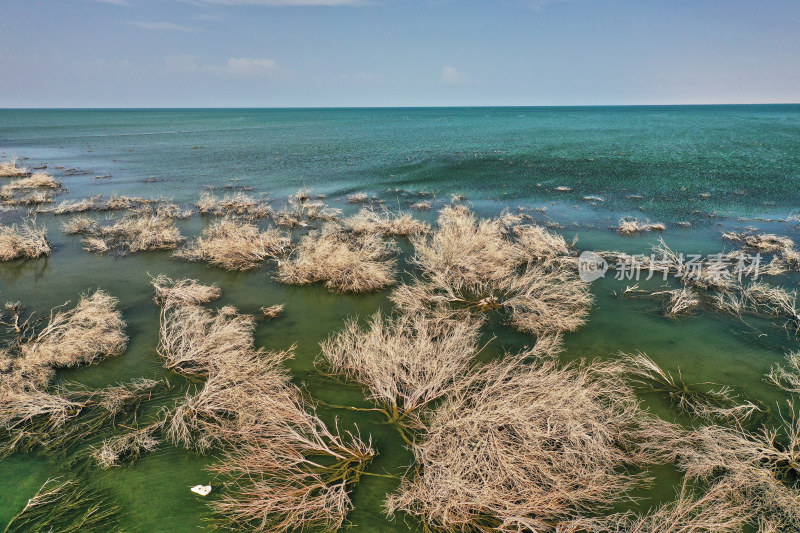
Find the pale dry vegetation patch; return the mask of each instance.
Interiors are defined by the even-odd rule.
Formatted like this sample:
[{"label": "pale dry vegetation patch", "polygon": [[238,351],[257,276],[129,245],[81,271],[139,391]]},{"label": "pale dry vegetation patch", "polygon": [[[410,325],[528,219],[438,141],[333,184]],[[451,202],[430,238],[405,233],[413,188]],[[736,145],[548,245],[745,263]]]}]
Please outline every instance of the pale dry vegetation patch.
[{"label": "pale dry vegetation patch", "polygon": [[644,221],[629,217],[623,217],[618,223],[617,230],[620,235],[628,236],[635,235],[645,232],[658,231],[664,231],[666,228],[665,224],[661,223],[652,223],[647,220]]},{"label": "pale dry vegetation patch", "polygon": [[[29,448],[44,442],[54,446],[73,437],[72,433],[64,429],[65,422],[76,417],[87,405],[87,394],[83,391],[58,391],[54,393],[48,390],[57,369],[95,363],[107,357],[122,354],[127,343],[122,316],[117,307],[117,300],[99,290],[89,295],[83,295],[75,307],[65,310],[61,306],[52,310],[49,316],[37,319],[32,315],[26,315],[24,308],[18,303],[7,303],[0,323],[6,327],[13,338],[9,347],[0,351],[0,425],[6,432],[7,439],[0,444],[0,454],[10,453],[19,448]],[[110,411],[110,402],[98,402],[96,392],[90,396],[103,409]],[[87,430],[88,426],[77,431]]]},{"label": "pale dry vegetation patch", "polygon": [[53,532],[57,531],[65,533],[106,533],[114,530],[119,518],[120,507],[110,503],[106,495],[91,489],[77,479],[54,478],[46,481],[20,512],[13,517],[4,530],[5,533]]},{"label": "pale dry vegetation patch", "polygon": [[427,310],[480,313],[496,310],[504,313],[512,327],[542,336],[576,329],[584,323],[593,299],[586,284],[578,279],[572,252],[562,237],[542,228],[516,225],[518,217],[479,220],[464,206],[447,206],[441,213],[437,229],[429,236],[416,236],[411,238],[416,253],[411,262],[421,269],[422,277],[409,285],[402,285],[392,293],[392,301],[405,312],[423,312]]},{"label": "pale dry vegetation patch", "polygon": [[372,234],[354,234],[333,223],[327,223],[319,230],[313,231],[301,239],[300,243],[290,255],[278,263],[278,280],[283,283],[301,285],[324,282],[326,287],[333,292],[366,292],[381,289],[393,284],[395,280],[395,260],[390,258],[395,249],[394,243],[385,241],[380,236]]},{"label": "pale dry vegetation patch", "polygon": [[655,461],[644,445],[672,433],[672,427],[642,412],[633,390],[625,383],[625,366],[614,362],[560,366],[554,359],[529,362],[519,357],[508,357],[489,364],[457,383],[455,389],[425,418],[426,428],[412,445],[417,466],[412,477],[404,480],[398,490],[387,499],[386,510],[391,515],[403,510],[422,521],[427,528],[445,531],[551,531],[557,521],[572,518],[584,512],[593,513],[628,500],[628,493],[645,480],[628,468]]},{"label": "pale dry vegetation patch", "polygon": [[656,392],[665,396],[674,407],[694,418],[698,418],[710,421],[719,420],[741,424],[754,413],[760,409],[750,401],[740,401],[732,389],[726,386],[716,387],[712,383],[695,384],[687,384],[679,373],[677,377],[664,370],[644,353],[638,352],[634,354],[621,354],[625,364],[629,366],[629,371],[633,379],[631,384],[643,392]]},{"label": "pale dry vegetation patch", "polygon": [[162,274],[151,280],[155,294],[154,299],[157,304],[163,306],[170,308],[185,305],[198,305],[208,303],[216,300],[221,297],[221,290],[215,285],[205,285],[194,279],[180,279],[174,280]]},{"label": "pale dry vegetation patch", "polygon": [[51,244],[47,239],[46,228],[37,224],[35,219],[27,218],[21,225],[0,225],[0,261],[7,261],[19,259],[31,259],[49,255],[52,249]]},{"label": "pale dry vegetation patch", "polygon": [[84,234],[84,250],[100,254],[112,251],[123,254],[154,250],[175,249],[184,239],[172,218],[156,214],[149,208],[143,208],[126,214],[120,218],[111,220],[102,225],[99,224]]},{"label": "pale dry vegetation patch", "polygon": [[238,192],[218,197],[209,192],[202,192],[197,205],[198,209],[201,214],[222,216],[233,215],[251,218],[267,218],[272,216],[274,212],[267,200],[254,198],[242,192]]},{"label": "pale dry vegetation patch", "polygon": [[[731,481],[722,481],[713,485],[706,491],[692,490],[688,483],[684,482],[679,489],[676,500],[662,505],[642,515],[638,515],[632,512],[619,513],[597,518],[580,518],[559,524],[557,533],[741,533],[754,516],[746,503],[734,497],[734,488]],[[767,532],[759,529],[759,533]]]},{"label": "pale dry vegetation patch", "polygon": [[427,234],[430,230],[429,224],[419,220],[407,213],[401,212],[393,213],[384,207],[381,211],[373,209],[363,209],[356,214],[342,221],[343,225],[351,231],[358,233],[372,233],[386,236],[391,235],[414,235]]},{"label": "pale dry vegetation patch", "polygon": [[210,468],[223,479],[228,491],[211,504],[224,527],[245,528],[256,531],[282,532],[317,527],[332,531],[342,526],[352,506],[349,492],[375,454],[370,442],[363,442],[357,434],[329,429],[315,413],[298,388],[292,384],[283,362],[294,352],[268,352],[253,345],[254,319],[226,306],[215,313],[198,306],[181,304],[174,307],[162,306],[159,352],[168,367],[182,374],[206,380],[177,404],[167,416],[166,431],[172,441],[203,451],[220,444],[227,451],[221,460]]},{"label": "pale dry vegetation patch", "polygon": [[12,158],[11,160],[0,162],[0,177],[24,177],[29,175],[30,173],[27,168],[22,167],[18,166],[16,158]]},{"label": "pale dry vegetation patch", "polygon": [[97,230],[97,221],[94,219],[85,215],[78,215],[63,223],[61,227],[64,232],[70,235],[83,235],[95,233]]},{"label": "pale dry vegetation patch", "polygon": [[290,238],[276,229],[272,228],[262,231],[254,224],[243,220],[230,217],[226,217],[214,221],[202,231],[202,235],[192,241],[183,249],[175,253],[175,257],[191,261],[205,261],[228,270],[250,270],[258,267],[261,262],[268,258],[273,258],[283,253],[291,244]]},{"label": "pale dry vegetation patch", "polygon": [[771,254],[773,258],[763,271],[769,275],[779,275],[787,272],[800,270],[800,254],[791,238],[774,234],[758,234],[751,230],[741,232],[723,232],[723,239],[730,241],[745,250],[760,253]]},{"label": "pale dry vegetation patch", "polygon": [[267,306],[261,307],[260,310],[265,319],[272,319],[276,318],[282,314],[285,306],[282,304],[275,304],[277,305]]},{"label": "pale dry vegetation patch", "polygon": [[133,197],[121,195],[113,195],[107,199],[100,195],[78,200],[64,200],[51,210],[56,215],[79,213],[90,211],[115,211],[141,208],[152,205],[156,215],[169,218],[187,218],[192,212],[181,209],[178,205],[165,203],[160,200],[152,200],[139,197]]},{"label": "pale dry vegetation patch", "polygon": [[445,318],[431,318],[420,314],[400,315],[393,319],[385,317],[378,311],[363,328],[356,319],[348,321],[343,328],[321,344],[321,353],[316,365],[324,372],[362,385],[367,392],[367,399],[378,405],[391,422],[403,420],[448,393],[457,381],[464,379],[478,350],[478,342],[481,319],[454,320]]}]

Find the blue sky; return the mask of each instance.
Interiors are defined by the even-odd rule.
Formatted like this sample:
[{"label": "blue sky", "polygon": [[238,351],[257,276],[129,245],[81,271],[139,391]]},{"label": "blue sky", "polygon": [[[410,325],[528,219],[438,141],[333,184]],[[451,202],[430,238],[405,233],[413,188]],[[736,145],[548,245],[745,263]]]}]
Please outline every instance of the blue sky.
[{"label": "blue sky", "polygon": [[1,0],[0,5],[0,107],[258,107],[662,104],[800,102],[800,1],[789,0],[283,0]]}]

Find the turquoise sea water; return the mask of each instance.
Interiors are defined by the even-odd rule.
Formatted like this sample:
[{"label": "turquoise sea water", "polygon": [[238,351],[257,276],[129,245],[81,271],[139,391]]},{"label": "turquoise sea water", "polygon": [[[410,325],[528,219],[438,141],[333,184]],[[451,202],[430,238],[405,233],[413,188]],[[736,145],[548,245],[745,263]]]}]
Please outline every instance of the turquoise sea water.
[{"label": "turquoise sea water", "polygon": [[[43,165],[70,190],[58,199],[117,194],[167,198],[189,205],[206,186],[238,185],[280,200],[305,185],[327,196],[328,205],[354,211],[343,199],[357,190],[377,195],[391,207],[406,207],[424,192],[435,195],[437,207],[449,201],[451,194],[463,194],[481,215],[497,214],[505,207],[524,207],[542,222],[556,222],[567,239],[578,236],[578,248],[647,251],[655,235],[621,238],[608,228],[625,214],[667,223],[664,240],[684,253],[721,251],[721,229],[751,226],[800,238],[798,228],[779,220],[800,209],[800,105],[659,107],[273,110],[0,110],[0,158],[17,155],[27,167]],[[274,265],[240,274],[171,259],[169,252],[142,253],[125,257],[97,256],[82,251],[80,240],[60,232],[61,218],[41,214],[56,251],[48,259],[0,265],[0,300],[19,300],[40,313],[99,286],[120,299],[130,341],[126,354],[95,366],[61,372],[58,379],[102,386],[137,377],[166,376],[156,353],[158,314],[151,297],[150,275],[163,274],[217,283],[224,292],[219,305],[231,304],[250,314],[267,304],[286,303],[283,317],[257,325],[256,343],[274,350],[297,344],[297,357],[289,363],[294,379],[316,397],[332,404],[366,406],[359,388],[336,383],[315,373],[313,363],[319,344],[347,318],[389,308],[388,292],[359,296],[330,294],[322,287],[290,287],[273,282]],[[591,285],[597,300],[586,327],[567,336],[564,360],[615,356],[620,351],[643,350],[669,371],[680,369],[686,381],[723,383],[772,409],[785,398],[763,382],[764,373],[798,343],[781,329],[761,320],[742,321],[714,314],[699,314],[676,321],[663,318],[658,301],[617,298],[625,283],[608,279]],[[70,456],[17,455],[0,461],[0,526],[12,517],[47,478],[74,472],[123,507],[123,529],[132,532],[178,532],[203,530],[208,515],[202,499],[189,492],[188,486],[213,481],[203,467],[214,460],[166,445],[131,466],[103,471],[72,461]],[[321,409],[324,418],[372,435],[380,455],[369,471],[401,474],[412,457],[381,417],[344,410]],[[389,521],[381,514],[381,501],[397,484],[383,477],[366,477],[354,490],[355,511],[350,518],[361,532],[414,531],[413,521]],[[497,336],[485,354],[486,358],[521,349],[533,339],[494,323],[484,334]],[[657,468],[654,488],[642,492],[639,509],[670,498],[679,477],[668,468]],[[178,223],[184,236],[196,236],[207,221],[198,216]],[[661,399],[646,397],[647,406],[665,416],[673,416]],[[0,211],[0,223],[19,220],[21,211]],[[798,276],[786,276],[779,282],[796,289]],[[604,203],[582,200],[589,195],[603,197]],[[691,221],[691,229],[676,227],[678,221]]]}]

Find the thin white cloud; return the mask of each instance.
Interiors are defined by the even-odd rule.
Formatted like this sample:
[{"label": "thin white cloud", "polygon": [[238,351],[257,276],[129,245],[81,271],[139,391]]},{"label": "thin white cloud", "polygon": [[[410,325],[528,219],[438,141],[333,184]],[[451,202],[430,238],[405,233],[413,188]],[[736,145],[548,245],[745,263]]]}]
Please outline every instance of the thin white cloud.
[{"label": "thin white cloud", "polygon": [[443,66],[441,73],[441,83],[449,85],[461,85],[467,82],[467,78],[453,66]]},{"label": "thin white cloud", "polygon": [[276,60],[268,58],[229,58],[223,65],[201,64],[198,57],[193,55],[168,56],[165,61],[165,67],[169,72],[190,73],[200,73],[223,77],[240,78],[260,78],[274,76],[279,70]]},{"label": "thin white cloud", "polygon": [[109,4],[119,6],[127,6],[129,5],[127,1],[123,0],[91,0],[98,3],[100,3]]},{"label": "thin white cloud", "polygon": [[205,4],[234,6],[238,5],[263,6],[279,7],[282,6],[358,6],[367,3],[363,0],[196,0],[200,3]]},{"label": "thin white cloud", "polygon": [[128,21],[127,24],[144,29],[156,31],[170,31],[193,32],[200,31],[200,28],[190,27],[169,22],[157,21],[149,22],[151,21]]}]

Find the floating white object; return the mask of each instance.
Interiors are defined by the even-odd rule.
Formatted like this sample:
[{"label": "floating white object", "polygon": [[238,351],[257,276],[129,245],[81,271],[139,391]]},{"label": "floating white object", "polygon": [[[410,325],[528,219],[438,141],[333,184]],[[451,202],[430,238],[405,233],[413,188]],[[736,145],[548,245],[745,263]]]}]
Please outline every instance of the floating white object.
[{"label": "floating white object", "polygon": [[206,496],[210,493],[212,489],[211,485],[198,485],[191,487],[191,491],[202,496]]}]

